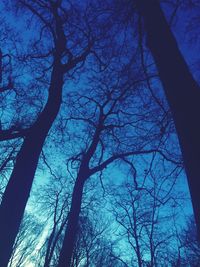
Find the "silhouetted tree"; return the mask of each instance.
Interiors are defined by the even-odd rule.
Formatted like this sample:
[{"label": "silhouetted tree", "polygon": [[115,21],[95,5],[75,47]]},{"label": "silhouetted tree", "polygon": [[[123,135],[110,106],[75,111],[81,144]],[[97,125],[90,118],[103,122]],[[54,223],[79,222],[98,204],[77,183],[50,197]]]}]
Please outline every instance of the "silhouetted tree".
[{"label": "silhouetted tree", "polygon": [[[61,249],[64,236],[64,231],[66,227],[68,219],[68,214],[71,200],[69,192],[70,184],[70,179],[66,180],[66,178],[59,178],[52,177],[47,185],[43,186],[42,190],[40,190],[40,194],[35,195],[33,203],[39,203],[39,207],[37,207],[41,213],[41,220],[44,216],[46,230],[49,229],[47,236],[43,242],[43,245],[39,249],[38,258],[35,256],[35,264],[46,267],[57,266],[59,258],[60,249]],[[97,255],[106,248],[107,253],[109,254],[109,248],[111,249],[112,240],[109,240],[105,237],[109,227],[109,222],[105,223],[103,217],[98,210],[98,200],[93,198],[93,190],[95,195],[97,194],[95,186],[92,184],[88,187],[87,187],[84,193],[84,198],[82,212],[79,219],[75,244],[73,251],[71,266],[80,266],[84,264],[87,266],[96,265],[98,256]],[[114,256],[114,251],[112,251],[112,252]]]},{"label": "silhouetted tree", "polygon": [[[151,128],[152,130],[145,132],[145,127],[149,128],[150,120],[148,120],[151,113],[150,111],[142,115],[142,111],[141,102],[138,95],[137,86],[140,81],[124,81],[124,79],[110,79],[110,75],[115,75],[109,72],[106,76],[100,78],[99,88],[97,79],[96,84],[94,88],[84,95],[80,93],[74,94],[69,99],[69,104],[72,108],[69,111],[69,117],[68,121],[75,121],[77,127],[77,121],[83,122],[83,131],[75,134],[82,140],[82,147],[81,152],[71,158],[72,167],[76,170],[75,174],[76,178],[72,196],[72,201],[65,236],[58,266],[70,266],[76,237],[83,192],[85,182],[92,176],[101,172],[112,163],[120,160],[125,161],[128,157],[145,154],[157,153],[166,160],[179,164],[179,160],[173,159],[172,157],[168,158],[167,154],[162,152],[162,146],[158,140],[156,132],[160,132],[156,121],[152,122],[156,126]],[[82,132],[87,133],[83,139]],[[76,131],[77,128],[70,127]],[[103,81],[103,86],[100,85]]]},{"label": "silhouetted tree", "polygon": [[[51,72],[48,84],[48,98],[45,106],[38,116],[25,138],[21,148],[17,156],[15,165],[3,196],[0,208],[0,233],[1,237],[0,242],[0,266],[6,267],[12,253],[12,249],[23,215],[26,204],[28,200],[33,180],[37,166],[40,153],[46,137],[59,111],[62,100],[62,90],[64,82],[64,75],[85,61],[88,54],[89,54],[94,41],[91,35],[87,34],[87,29],[79,29],[80,36],[76,27],[76,38],[71,37],[71,43],[69,46],[69,32],[65,33],[69,27],[65,25],[71,22],[67,12],[72,12],[73,7],[62,7],[62,1],[51,1],[43,3],[39,1],[17,1],[16,5],[29,9],[31,15],[36,17],[41,22],[40,27],[39,39],[35,41],[35,48],[40,41],[44,28],[48,33],[48,37],[51,38],[51,47],[49,51],[45,51],[50,58],[51,63],[47,67]],[[71,47],[71,45],[76,47],[76,53]],[[40,56],[40,52],[36,57]]]},{"label": "silhouetted tree", "polygon": [[1,198],[5,189],[7,182],[7,180],[12,169],[16,155],[17,151],[16,151],[18,146],[18,142],[13,142],[10,144],[1,144],[1,150],[4,156],[2,158],[0,164],[0,173],[1,177],[0,186],[0,198]]},{"label": "silhouetted tree", "polygon": [[200,262],[200,247],[197,236],[197,230],[193,216],[189,217],[191,218],[188,218],[186,225],[182,230],[179,236],[180,244],[181,255],[180,260],[180,266],[184,265],[185,263],[185,266],[191,266],[195,267],[199,266]]},{"label": "silhouetted tree", "polygon": [[108,227],[108,223],[106,224],[100,214],[96,214],[92,211],[88,212],[90,213],[84,215],[84,212],[81,216],[80,214],[77,232],[77,237],[76,239],[72,257],[72,261],[71,266],[79,266],[80,264],[84,264],[84,266],[90,266],[94,264],[95,266],[97,263],[97,254],[101,250],[103,241],[105,241],[105,233]]},{"label": "silhouetted tree", "polygon": [[[173,227],[173,218],[170,214],[171,205],[176,201],[178,201],[174,188],[181,170],[182,169],[168,165],[168,171],[163,172],[161,171],[164,167],[159,159],[152,157],[152,161],[148,170],[147,168],[142,176],[142,170],[135,171],[127,180],[121,183],[112,190],[110,190],[111,194],[112,210],[117,223],[119,224],[118,232],[120,237],[126,237],[125,244],[122,244],[122,249],[124,245],[127,251],[134,256],[130,257],[131,267],[136,264],[141,267],[146,266],[153,267],[163,263],[166,264],[170,262],[170,258],[166,259],[167,248],[174,242],[174,234],[170,227]],[[128,249],[131,248],[131,253]]]},{"label": "silhouetted tree", "polygon": [[27,266],[31,261],[31,256],[33,256],[35,251],[34,249],[35,249],[40,239],[40,236],[43,229],[43,225],[38,222],[38,221],[34,215],[25,213],[22,223],[20,226],[19,232],[15,241],[13,248],[12,255],[9,262],[8,267],[14,267]]},{"label": "silhouetted tree", "polygon": [[[193,204],[197,202],[197,151],[193,153],[199,132],[194,122],[197,121],[199,89],[179,51],[157,0],[88,1],[42,0],[11,0],[5,1],[9,24],[12,29],[20,27],[19,31],[9,30],[2,22],[0,42],[0,136],[2,156],[0,163],[0,194],[2,201],[0,208],[0,267],[31,264],[43,267],[111,266],[122,266],[135,265],[135,258],[139,266],[155,266],[159,263],[179,264],[186,261],[181,252],[183,243],[179,231],[170,228],[166,235],[164,225],[172,218],[168,204],[176,200],[172,193],[176,181],[175,177],[182,171],[182,162],[171,114],[163,92],[156,89],[161,86],[157,72],[157,68],[175,120],[182,147],[186,169],[193,198]],[[102,221],[99,209],[106,203],[105,176],[110,172],[109,178],[122,172],[122,180],[129,169],[132,181],[116,192],[113,200],[120,208],[113,211],[125,235],[119,247],[116,236],[111,238],[105,237],[109,228]],[[39,181],[34,194],[35,199],[28,207],[37,214],[38,224],[43,226],[40,239],[35,218],[23,216],[26,204],[30,194],[36,170]],[[142,16],[146,32],[148,45],[157,65],[156,69],[144,46]],[[125,238],[137,257],[130,257],[120,252],[126,242]],[[193,97],[197,98],[189,111],[185,112],[186,100],[192,103]],[[170,23],[174,18],[181,1],[177,1]],[[104,210],[106,218],[108,212],[105,204]],[[43,185],[50,177],[48,185]],[[193,139],[191,133],[196,129]],[[165,53],[170,50],[170,57]],[[187,138],[192,138],[191,145]],[[138,38],[133,41],[133,36]]]},{"label": "silhouetted tree", "polygon": [[199,140],[200,132],[200,128],[198,123],[200,110],[199,108],[200,96],[200,89],[198,84],[193,77],[179,49],[175,38],[171,30],[160,6],[159,1],[155,0],[140,0],[135,2],[140,14],[143,18],[147,37],[147,44],[155,61],[164,90],[173,115],[183,155],[185,167],[193,205],[195,218],[200,239],[200,200],[199,189],[200,185],[199,176],[199,156],[200,144]]},{"label": "silhouetted tree", "polygon": [[[46,243],[46,247],[44,263],[44,267],[48,267],[51,266],[51,262],[55,252],[56,247],[62,236],[64,230],[66,226],[68,219],[68,214],[67,212],[69,208],[69,195],[67,196],[68,195],[63,196],[63,193],[64,187],[60,187],[60,188],[57,192],[58,187],[53,189],[54,192],[52,192],[50,201],[52,202],[53,207],[50,208],[53,209],[52,213],[53,217],[53,225],[51,229],[50,233],[45,243]],[[48,195],[49,195],[49,190],[47,191]]]}]

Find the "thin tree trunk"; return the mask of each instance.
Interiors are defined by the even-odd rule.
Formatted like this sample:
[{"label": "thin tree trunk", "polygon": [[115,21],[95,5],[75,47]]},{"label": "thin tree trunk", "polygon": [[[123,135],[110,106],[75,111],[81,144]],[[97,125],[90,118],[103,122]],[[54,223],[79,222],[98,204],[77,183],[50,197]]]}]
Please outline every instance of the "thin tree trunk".
[{"label": "thin tree trunk", "polygon": [[145,29],[147,34],[147,44],[149,47],[156,64],[166,96],[172,112],[183,156],[186,174],[187,175],[190,192],[197,226],[199,239],[200,240],[200,170],[200,87],[194,79],[179,49],[176,41],[170,29],[163,13],[157,0],[137,0],[137,6],[144,20]]},{"label": "thin tree trunk", "polygon": [[136,243],[135,250],[137,258],[138,267],[142,267],[142,258],[141,251],[141,247],[139,243],[139,237],[137,229],[137,219],[136,217],[132,218],[134,219],[134,223],[133,227],[132,231],[133,229],[135,242]]},{"label": "thin tree trunk", "polygon": [[0,208],[0,267],[7,267],[8,262],[12,253],[12,248],[19,229],[20,224],[22,220],[26,204],[28,200],[38,161],[41,150],[48,132],[58,113],[61,103],[63,79],[63,73],[61,69],[60,60],[56,59],[52,73],[51,84],[49,90],[49,97],[46,105],[43,111],[40,115],[37,121],[26,138],[17,157],[15,165],[9,181],[4,194]]},{"label": "thin tree trunk", "polygon": [[[86,180],[93,174],[89,168],[89,163],[91,158],[95,152],[98,144],[102,128],[103,118],[102,114],[100,114],[99,123],[95,131],[91,144],[86,152],[83,156],[78,173],[74,188],[73,190],[72,199],[70,210],[68,217],[68,223],[66,228],[65,235],[62,247],[60,254],[58,266],[56,267],[70,267],[72,261],[72,257],[77,234],[78,223],[79,221],[79,216],[81,211],[81,207],[83,191],[84,185]],[[94,171],[96,172],[100,170]]]},{"label": "thin tree trunk", "polygon": [[56,225],[54,225],[53,229],[50,235],[47,245],[46,253],[45,256],[44,267],[49,267],[51,260],[52,256],[51,258],[51,252],[52,252],[51,248],[55,234],[56,229]]},{"label": "thin tree trunk", "polygon": [[68,216],[61,225],[60,228],[56,234],[55,231],[52,231],[51,236],[53,236],[49,238],[51,238],[50,242],[48,242],[48,246],[46,256],[45,255],[45,260],[44,267],[49,267],[55,250],[56,245],[58,242],[62,232],[67,223],[68,220]]},{"label": "thin tree trunk", "polygon": [[72,259],[73,252],[75,241],[76,241],[78,224],[79,220],[79,214],[80,216],[82,198],[84,185],[85,181],[87,178],[87,176],[83,176],[80,174],[85,172],[80,170],[73,190],[72,201],[70,210],[68,218],[68,222],[62,247],[60,254],[58,266],[56,267],[70,267]]}]

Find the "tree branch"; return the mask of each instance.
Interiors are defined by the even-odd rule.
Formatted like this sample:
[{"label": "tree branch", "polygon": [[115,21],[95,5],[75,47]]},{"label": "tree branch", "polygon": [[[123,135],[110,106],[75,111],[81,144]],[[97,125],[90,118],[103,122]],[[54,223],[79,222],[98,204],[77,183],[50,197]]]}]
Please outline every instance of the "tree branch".
[{"label": "tree branch", "polygon": [[109,164],[113,163],[115,160],[122,159],[125,157],[127,157],[137,155],[148,154],[155,153],[159,153],[165,160],[169,161],[174,164],[179,165],[183,164],[181,163],[183,162],[177,161],[167,157],[162,151],[155,149],[151,149],[149,150],[139,150],[127,152],[122,153],[118,154],[112,156],[106,160],[101,164],[91,169],[90,170],[90,175],[92,175],[97,172],[101,171],[106,168]]},{"label": "tree branch", "polygon": [[13,129],[14,130],[10,129],[8,130],[0,130],[0,141],[12,140],[13,139],[20,138],[24,138],[27,134],[29,131],[29,129],[15,129],[17,130]]}]

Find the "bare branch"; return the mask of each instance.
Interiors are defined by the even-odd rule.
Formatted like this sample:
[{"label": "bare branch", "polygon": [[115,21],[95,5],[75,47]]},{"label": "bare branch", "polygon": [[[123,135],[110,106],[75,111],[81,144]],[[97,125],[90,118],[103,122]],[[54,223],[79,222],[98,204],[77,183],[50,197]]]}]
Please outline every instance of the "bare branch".
[{"label": "bare branch", "polygon": [[29,130],[30,129],[11,129],[7,130],[0,130],[0,141],[9,140],[15,139],[18,138],[23,138],[28,134]]},{"label": "bare branch", "polygon": [[101,171],[106,168],[109,164],[113,163],[115,160],[122,159],[125,157],[140,155],[156,153],[160,154],[164,159],[172,163],[180,166],[182,163],[181,161],[177,161],[167,157],[161,150],[153,149],[149,149],[151,150],[139,150],[127,152],[117,154],[112,156],[108,159],[103,162],[103,163],[98,166],[94,167],[95,168],[90,169],[90,175],[92,175],[97,172]]}]

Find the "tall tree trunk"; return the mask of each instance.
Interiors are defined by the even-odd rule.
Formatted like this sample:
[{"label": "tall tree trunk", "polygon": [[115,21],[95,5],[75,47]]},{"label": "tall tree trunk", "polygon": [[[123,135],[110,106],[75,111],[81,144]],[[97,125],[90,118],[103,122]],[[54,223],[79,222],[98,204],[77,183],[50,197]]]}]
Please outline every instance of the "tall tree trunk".
[{"label": "tall tree trunk", "polygon": [[[48,243],[46,254],[45,258],[44,267],[49,267],[51,263],[56,246],[62,233],[62,232],[66,225],[68,220],[68,216],[62,223],[58,231],[56,233],[56,228],[54,231],[54,228],[50,236]],[[57,226],[56,224],[55,228]]]},{"label": "tall tree trunk", "polygon": [[[80,212],[81,212],[81,207],[83,191],[84,185],[86,180],[94,173],[89,168],[89,163],[96,150],[99,141],[102,128],[102,124],[104,119],[102,112],[99,116],[99,123],[96,129],[90,145],[86,152],[83,156],[80,166],[75,184],[73,191],[72,197],[72,201],[68,218],[68,222],[62,247],[60,254],[58,266],[56,267],[70,267],[72,261],[72,257],[77,234],[78,225]],[[99,171],[98,169],[95,173]]]},{"label": "tall tree trunk", "polygon": [[72,259],[73,252],[74,246],[76,239],[80,212],[81,210],[81,206],[83,191],[85,181],[88,177],[80,170],[77,178],[75,184],[73,191],[72,200],[70,211],[69,213],[67,226],[63,243],[62,248],[60,253],[59,262],[57,267],[70,267]]},{"label": "tall tree trunk", "polygon": [[151,52],[157,66],[166,96],[172,112],[183,156],[185,168],[189,186],[198,233],[199,241],[200,239],[200,169],[200,87],[194,79],[179,49],[176,41],[171,31],[164,15],[157,0],[137,0],[137,6],[139,11],[143,17],[147,38],[147,44]]},{"label": "tall tree trunk", "polygon": [[50,265],[50,263],[52,258],[51,254],[53,253],[51,253],[52,251],[51,247],[55,236],[56,228],[57,225],[54,224],[53,229],[48,240],[47,245],[46,253],[45,254],[44,267],[49,267]]},{"label": "tall tree trunk", "polygon": [[3,197],[0,208],[0,267],[7,267],[8,262],[12,253],[12,248],[19,229],[20,224],[22,220],[26,204],[28,200],[38,161],[41,150],[48,132],[58,113],[61,104],[63,80],[63,73],[61,67],[60,59],[56,58],[54,63],[54,67],[52,72],[51,83],[49,90],[49,95],[47,103],[43,111],[30,131],[29,135],[25,139],[23,144],[18,154],[14,168],[4,194]]}]

